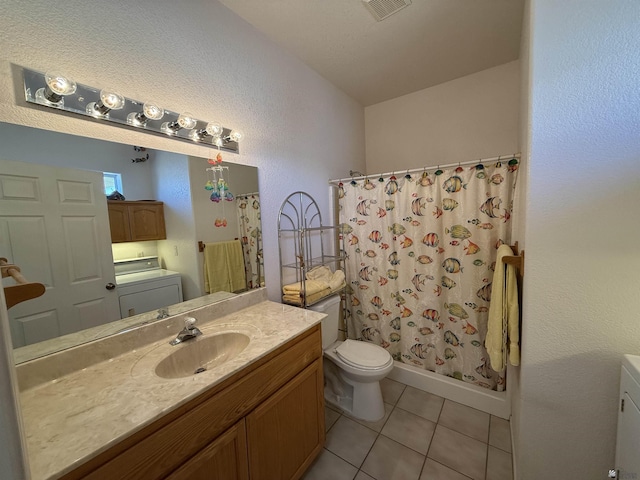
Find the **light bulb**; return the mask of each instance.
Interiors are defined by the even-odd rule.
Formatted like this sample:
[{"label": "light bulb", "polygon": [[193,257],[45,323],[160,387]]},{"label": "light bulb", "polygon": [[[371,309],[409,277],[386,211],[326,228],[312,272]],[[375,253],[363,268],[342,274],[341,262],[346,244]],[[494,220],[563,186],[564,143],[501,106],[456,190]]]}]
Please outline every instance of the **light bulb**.
[{"label": "light bulb", "polygon": [[161,119],[164,115],[164,109],[154,104],[146,102],[143,106],[143,113],[146,118],[153,120],[157,120]]},{"label": "light bulb", "polygon": [[100,93],[101,104],[109,110],[118,110],[124,108],[125,100],[123,96],[113,91],[103,89]]},{"label": "light bulb", "polygon": [[75,93],[77,86],[76,82],[68,78],[56,73],[45,73],[45,81],[48,87],[51,91],[57,95],[62,96],[69,95]]},{"label": "light bulb", "polygon": [[164,109],[153,103],[146,102],[143,106],[143,112],[132,112],[127,115],[127,123],[137,126],[145,126],[148,120],[160,120],[164,115]]},{"label": "light bulb", "polygon": [[62,75],[55,73],[47,73],[44,75],[46,87],[38,89],[36,92],[36,102],[63,107],[63,97],[75,93],[77,86],[76,82]]},{"label": "light bulb", "polygon": [[[161,127],[161,131],[167,134],[172,135],[177,133],[181,129],[192,129],[196,126],[197,120],[189,113],[185,112],[179,115],[177,121],[168,122],[164,122]],[[197,132],[193,131],[190,136],[195,140],[197,140]]]},{"label": "light bulb", "polygon": [[212,142],[215,146],[219,147],[222,147],[224,143],[222,137],[218,136],[214,137],[213,138]]},{"label": "light bulb", "polygon": [[180,114],[177,120],[178,125],[182,128],[187,129],[191,129],[195,127],[197,123],[197,121],[193,116],[192,114],[185,112],[181,114]]},{"label": "light bulb", "polygon": [[229,138],[230,140],[237,143],[241,140],[243,136],[241,132],[236,130],[232,130],[229,136]]},{"label": "light bulb", "polygon": [[92,102],[87,105],[86,112],[90,115],[104,117],[106,117],[111,110],[119,110],[123,108],[125,104],[125,98],[121,95],[111,90],[103,89],[100,93],[100,102]]},{"label": "light bulb", "polygon": [[205,129],[206,133],[210,135],[215,137],[217,136],[221,136],[223,132],[223,126],[216,122],[211,122],[209,123],[208,123]]}]

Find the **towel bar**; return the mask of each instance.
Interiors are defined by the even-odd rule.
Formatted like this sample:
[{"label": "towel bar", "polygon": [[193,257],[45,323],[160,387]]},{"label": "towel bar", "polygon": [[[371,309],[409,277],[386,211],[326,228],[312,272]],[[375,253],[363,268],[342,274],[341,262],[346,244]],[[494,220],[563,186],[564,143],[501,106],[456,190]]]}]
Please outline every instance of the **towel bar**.
[{"label": "towel bar", "polygon": [[512,249],[515,255],[513,256],[504,256],[502,259],[503,263],[515,266],[518,270],[521,277],[525,276],[524,275],[524,250],[518,252],[518,242],[515,242],[515,245],[511,246]]},{"label": "towel bar", "polygon": [[6,258],[0,258],[0,268],[2,278],[12,277],[18,284],[4,287],[5,298],[7,309],[8,309],[24,301],[39,297],[45,293],[45,287],[42,283],[28,282],[21,273],[19,267],[13,264],[9,264]]}]

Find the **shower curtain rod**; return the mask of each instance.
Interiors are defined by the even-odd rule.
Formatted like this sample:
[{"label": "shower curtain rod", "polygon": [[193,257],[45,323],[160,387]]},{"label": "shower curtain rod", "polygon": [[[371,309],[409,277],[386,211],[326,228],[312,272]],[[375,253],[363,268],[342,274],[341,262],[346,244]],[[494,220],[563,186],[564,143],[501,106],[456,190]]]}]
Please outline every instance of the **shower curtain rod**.
[{"label": "shower curtain rod", "polygon": [[250,192],[252,193],[248,193],[240,194],[236,195],[236,197],[249,196],[255,195],[259,195],[259,192]]},{"label": "shower curtain rod", "polygon": [[337,184],[341,182],[356,180],[362,180],[367,178],[380,177],[385,177],[397,174],[409,174],[427,171],[428,170],[434,170],[460,166],[475,165],[488,162],[497,161],[515,158],[520,158],[521,153],[517,153],[482,159],[454,163],[443,165],[430,166],[426,167],[404,170],[400,170],[379,174],[375,174],[353,177],[349,177],[338,179],[330,179],[329,184]]}]

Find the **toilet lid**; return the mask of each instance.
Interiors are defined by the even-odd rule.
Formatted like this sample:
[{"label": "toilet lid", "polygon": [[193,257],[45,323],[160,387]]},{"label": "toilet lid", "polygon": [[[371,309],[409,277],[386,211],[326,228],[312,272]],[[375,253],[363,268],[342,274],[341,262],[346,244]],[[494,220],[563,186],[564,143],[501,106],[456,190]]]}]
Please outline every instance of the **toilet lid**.
[{"label": "toilet lid", "polygon": [[389,362],[390,356],[386,350],[379,346],[369,343],[361,341],[347,339],[340,345],[336,348],[335,352],[340,358],[346,362],[356,366],[360,366],[366,368],[379,368],[384,366]]}]

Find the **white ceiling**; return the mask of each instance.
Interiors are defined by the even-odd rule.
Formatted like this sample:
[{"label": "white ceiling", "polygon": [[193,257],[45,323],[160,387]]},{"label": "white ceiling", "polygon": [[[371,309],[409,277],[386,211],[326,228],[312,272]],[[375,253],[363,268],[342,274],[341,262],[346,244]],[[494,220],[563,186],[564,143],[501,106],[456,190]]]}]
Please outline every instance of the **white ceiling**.
[{"label": "white ceiling", "polygon": [[376,21],[360,0],[218,0],[277,43],[292,53],[335,85],[365,106],[374,104],[518,59],[524,0],[413,0],[412,4],[380,22]]}]

